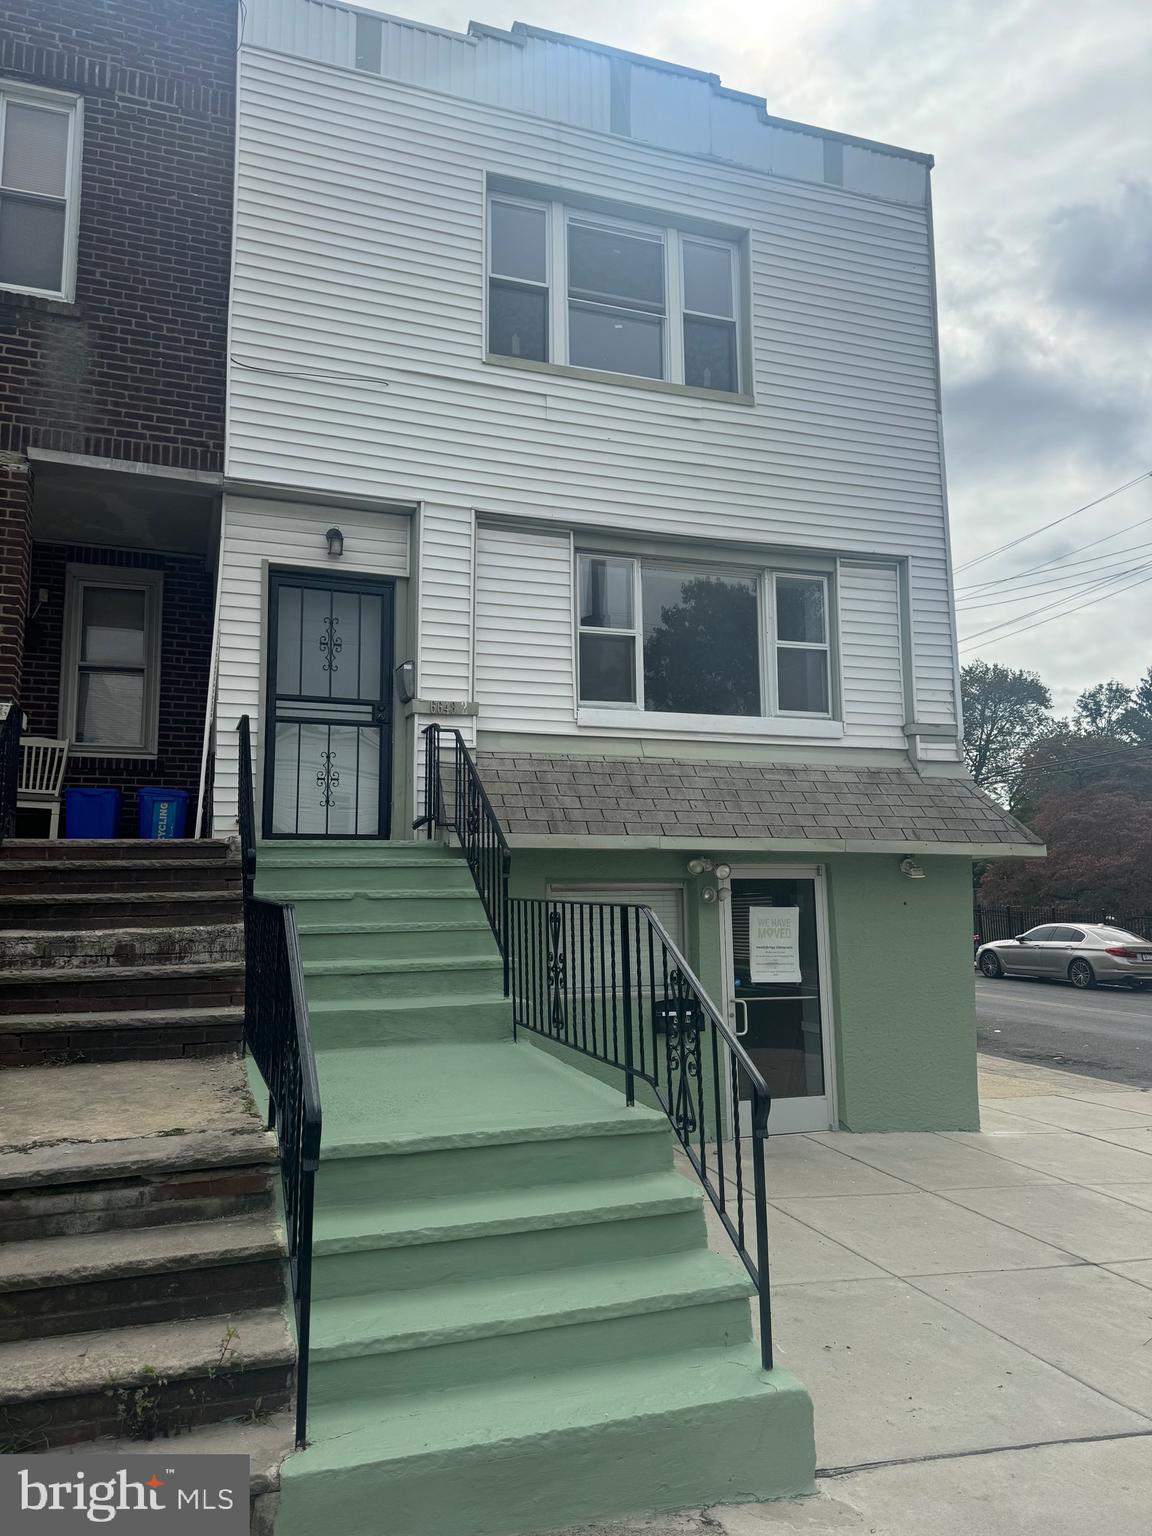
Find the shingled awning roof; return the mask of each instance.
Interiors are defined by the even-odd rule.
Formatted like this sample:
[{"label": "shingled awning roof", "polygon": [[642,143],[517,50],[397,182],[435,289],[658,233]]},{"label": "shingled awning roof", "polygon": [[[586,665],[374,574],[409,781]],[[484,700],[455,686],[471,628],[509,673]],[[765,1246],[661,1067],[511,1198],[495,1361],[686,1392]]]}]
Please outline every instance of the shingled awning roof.
[{"label": "shingled awning roof", "polygon": [[480,751],[477,768],[512,845],[687,847],[739,845],[743,850],[954,853],[975,857],[1043,855],[1044,843],[964,778],[921,774],[910,768],[791,766],[773,763],[530,755]]}]

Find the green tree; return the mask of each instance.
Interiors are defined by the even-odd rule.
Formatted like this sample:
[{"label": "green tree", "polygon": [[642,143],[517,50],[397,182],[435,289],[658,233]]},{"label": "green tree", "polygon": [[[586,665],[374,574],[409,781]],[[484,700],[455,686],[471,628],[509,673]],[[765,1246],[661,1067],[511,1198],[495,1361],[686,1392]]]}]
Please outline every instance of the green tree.
[{"label": "green tree", "polygon": [[1133,706],[1134,691],[1115,678],[1085,689],[1077,698],[1073,718],[1073,728],[1081,734],[1110,736],[1120,734],[1126,717]]},{"label": "green tree", "polygon": [[1031,825],[1042,804],[1055,794],[1075,795],[1085,790],[1134,794],[1152,801],[1152,751],[1137,742],[1102,733],[1091,734],[1075,730],[1065,722],[1057,722],[1052,730],[1035,740],[1020,757],[1012,784],[1010,803],[1013,814]]},{"label": "green tree", "polygon": [[1008,860],[989,865],[979,888],[979,901],[986,905],[1054,905],[1059,903],[1152,912],[1152,800],[1147,793],[1120,788],[1095,786],[1084,790],[1054,790],[1042,800],[1030,824],[1048,845],[1048,858]]},{"label": "green tree", "polygon": [[999,794],[1013,783],[1026,750],[1050,725],[1051,693],[1036,673],[976,660],[963,668],[961,680],[965,734],[964,750],[968,768],[975,782]]}]

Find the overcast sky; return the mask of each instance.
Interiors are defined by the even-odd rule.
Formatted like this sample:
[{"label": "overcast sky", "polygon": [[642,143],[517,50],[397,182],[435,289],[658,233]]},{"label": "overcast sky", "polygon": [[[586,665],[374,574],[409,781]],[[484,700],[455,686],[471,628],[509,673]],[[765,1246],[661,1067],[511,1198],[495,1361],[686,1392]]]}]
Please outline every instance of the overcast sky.
[{"label": "overcast sky", "polygon": [[[520,20],[718,73],[727,85],[762,95],[772,113],[932,153],[953,545],[957,566],[1083,505],[1152,466],[1152,6],[1137,0],[753,0],[476,0],[401,0],[378,8],[462,30],[471,18],[502,26]],[[1091,577],[1121,580],[1125,568],[1152,577],[1152,480],[957,577],[958,588],[1017,574],[1115,532],[1118,536],[1055,568],[1071,571],[1066,587],[1008,585],[1025,602],[960,609],[962,638],[1010,619],[1029,625],[1052,603],[1058,619],[1015,636],[980,638],[962,653],[1037,669],[1052,688],[1057,708],[1068,709],[1080,688],[1111,675],[1132,683],[1152,662],[1152,580],[1076,612]],[[958,594],[969,603],[986,602],[1003,587]]]}]

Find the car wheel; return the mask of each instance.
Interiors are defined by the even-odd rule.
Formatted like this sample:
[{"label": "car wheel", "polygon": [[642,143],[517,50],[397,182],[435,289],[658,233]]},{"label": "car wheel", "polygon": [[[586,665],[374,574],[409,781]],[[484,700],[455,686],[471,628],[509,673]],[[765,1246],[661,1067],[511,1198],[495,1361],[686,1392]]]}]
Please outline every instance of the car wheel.
[{"label": "car wheel", "polygon": [[983,975],[989,979],[1001,979],[1004,973],[1000,961],[994,952],[987,952],[980,957],[979,967]]},{"label": "car wheel", "polygon": [[1086,959],[1078,958],[1071,962],[1068,972],[1068,978],[1074,986],[1080,989],[1090,989],[1096,986],[1096,976],[1090,963]]}]

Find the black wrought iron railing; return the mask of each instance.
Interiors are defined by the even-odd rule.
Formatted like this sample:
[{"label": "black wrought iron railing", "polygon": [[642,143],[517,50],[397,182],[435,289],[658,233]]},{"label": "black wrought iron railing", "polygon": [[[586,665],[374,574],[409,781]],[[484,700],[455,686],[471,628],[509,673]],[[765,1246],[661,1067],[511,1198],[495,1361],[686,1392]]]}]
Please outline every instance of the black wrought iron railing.
[{"label": "black wrought iron railing", "polygon": [[252,757],[249,719],[245,716],[239,721],[239,826],[243,864],[245,965],[244,1040],[265,1084],[269,1095],[268,1124],[277,1136],[290,1274],[297,1329],[296,1444],[306,1441],[313,1225],[316,1172],[319,1166],[322,1120],[318,1080],[310,1033],[294,908],[289,904],[255,896],[256,849]]},{"label": "black wrought iron railing", "polygon": [[424,813],[415,826],[453,831],[464,851],[504,959],[505,991],[512,999],[514,1026],[551,1040],[621,1074],[627,1103],[646,1098],[663,1111],[756,1288],[762,1361],[771,1370],[773,1360],[765,1161],[771,1098],[765,1080],[658,918],[644,905],[509,898],[509,847],[461,733],[434,725],[425,730]]},{"label": "black wrought iron railing", "polygon": [[9,706],[8,713],[0,724],[0,842],[14,834],[15,826],[20,770],[20,744],[22,721],[22,710],[14,699]]},{"label": "black wrought iron railing", "polygon": [[432,724],[424,729],[424,813],[414,824],[416,830],[426,827],[430,838],[439,827],[455,833],[476,885],[504,961],[504,994],[509,992],[508,903],[510,852],[506,839],[460,730]]}]

